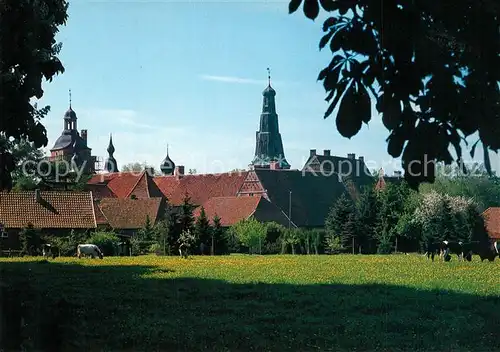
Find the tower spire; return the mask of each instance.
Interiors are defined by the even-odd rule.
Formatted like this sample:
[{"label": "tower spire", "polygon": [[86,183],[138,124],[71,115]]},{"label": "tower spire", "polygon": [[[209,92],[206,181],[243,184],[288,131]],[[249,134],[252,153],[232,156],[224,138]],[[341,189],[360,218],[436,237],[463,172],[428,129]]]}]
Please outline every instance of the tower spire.
[{"label": "tower spire", "polygon": [[71,108],[72,99],[71,94],[71,89],[69,89],[69,107]]},{"label": "tower spire", "polygon": [[110,132],[110,137],[109,144],[107,149],[108,155],[108,157],[105,163],[105,167],[106,171],[111,172],[118,172],[118,169],[116,160],[113,155],[115,151],[115,148],[112,141],[112,135]]},{"label": "tower spire", "polygon": [[268,86],[272,85],[271,84],[271,81],[270,70],[268,66],[267,70],[268,74]]},{"label": "tower spire", "polygon": [[278,116],[276,112],[276,107],[275,100],[276,92],[270,85],[270,71],[267,67],[269,84],[267,88],[262,92],[263,98],[262,113],[260,119],[260,124],[259,129],[256,134],[256,141],[255,156],[251,163],[254,167],[269,168],[273,165],[273,168],[286,169],[290,169],[290,165],[285,158],[282,140],[278,124]]},{"label": "tower spire", "polygon": [[167,143],[167,154],[165,158],[162,162],[160,166],[160,169],[164,175],[173,175],[175,170],[175,164],[169,156],[169,146]]}]

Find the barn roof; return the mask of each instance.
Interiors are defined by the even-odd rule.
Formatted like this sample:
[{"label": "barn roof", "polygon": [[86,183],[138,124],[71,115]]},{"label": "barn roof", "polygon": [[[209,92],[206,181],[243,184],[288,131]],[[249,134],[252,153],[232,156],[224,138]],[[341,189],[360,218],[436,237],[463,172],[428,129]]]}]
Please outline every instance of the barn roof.
[{"label": "barn roof", "polygon": [[[163,195],[157,185],[153,180],[153,176],[150,175],[150,172],[144,170],[140,172],[122,172],[98,174],[94,175],[87,183],[91,185],[100,185],[101,187],[105,185],[110,191],[114,195],[119,198],[127,198],[134,195],[138,198],[149,198],[162,197]],[[94,188],[98,186],[90,186]]]},{"label": "barn roof", "polygon": [[116,196],[109,188],[106,184],[97,183],[95,184],[91,184],[87,183],[85,186],[85,191],[91,191],[94,199],[111,198],[116,198]]},{"label": "barn roof", "polygon": [[[246,177],[247,172],[236,172],[234,173],[206,174],[185,175],[180,178],[177,185],[167,198],[168,198],[171,203],[175,205],[181,204],[186,193],[190,196],[191,202],[197,205],[201,205],[209,199],[213,197],[219,197],[236,196]],[[164,176],[156,178],[169,177],[176,177],[174,176]]]},{"label": "barn roof", "polygon": [[[24,228],[30,223],[36,228],[43,228],[88,229],[96,227],[96,220],[94,214],[92,192],[54,191],[25,191],[27,192],[0,192],[0,222],[7,228]],[[38,200],[36,196],[37,192],[39,195]]]},{"label": "barn roof", "polygon": [[235,196],[245,179],[247,172],[240,172],[213,174],[203,174],[185,175],[152,176],[147,172],[144,171],[140,173],[134,172],[123,172],[102,174],[94,175],[88,183],[94,185],[99,184],[107,187],[117,198],[128,198],[134,195],[140,199],[145,198],[166,197],[171,204],[177,205],[181,204],[186,193],[191,197],[191,201],[196,205],[200,205],[210,198],[214,197]]},{"label": "barn roof", "polygon": [[334,202],[343,193],[347,191],[346,186],[339,179],[337,174],[326,176],[316,173],[297,170],[274,170],[256,169],[255,172],[267,193],[270,201],[281,209],[287,215],[291,198],[291,219],[297,226],[312,227],[322,227],[329,211]]},{"label": "barn roof", "polygon": [[500,207],[490,207],[483,212],[483,216],[485,223],[486,229],[489,235],[492,239],[500,240]]},{"label": "barn roof", "polygon": [[[203,202],[203,207],[209,220],[212,220],[215,215],[220,217],[222,226],[230,226],[241,220],[246,219],[254,213],[262,198],[263,197],[257,196],[253,197],[247,196],[237,197],[215,197],[211,198],[204,203]],[[201,207],[198,207],[194,212],[195,219],[199,216],[201,211]]]},{"label": "barn roof", "polygon": [[99,208],[111,227],[115,229],[139,229],[143,227],[148,216],[153,225],[161,215],[161,211],[163,208],[163,198],[136,199],[124,198],[104,198],[99,203]]}]

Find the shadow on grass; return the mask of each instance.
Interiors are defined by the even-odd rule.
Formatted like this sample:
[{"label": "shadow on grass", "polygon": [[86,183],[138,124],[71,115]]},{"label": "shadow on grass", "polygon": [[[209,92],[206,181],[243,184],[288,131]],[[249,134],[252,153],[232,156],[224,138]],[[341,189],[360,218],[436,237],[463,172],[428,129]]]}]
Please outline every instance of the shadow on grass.
[{"label": "shadow on grass", "polygon": [[497,348],[500,329],[500,297],[485,297],[442,291],[422,291],[405,287],[382,285],[297,285],[271,284],[235,284],[217,280],[190,278],[175,278],[175,272],[165,268],[141,266],[82,266],[74,264],[23,262],[0,262],[2,349],[7,350],[70,351],[75,350],[166,350],[170,351],[219,350],[255,351],[366,350],[410,351],[421,350],[493,350]]}]

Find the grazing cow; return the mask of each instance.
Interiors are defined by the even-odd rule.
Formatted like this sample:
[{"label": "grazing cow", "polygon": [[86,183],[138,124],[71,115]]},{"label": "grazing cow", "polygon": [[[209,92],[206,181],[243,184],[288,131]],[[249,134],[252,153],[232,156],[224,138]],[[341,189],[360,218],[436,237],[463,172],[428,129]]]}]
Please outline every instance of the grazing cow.
[{"label": "grazing cow", "polygon": [[440,259],[446,261],[451,261],[451,254],[457,254],[459,261],[462,257],[462,242],[456,242],[450,241],[444,240],[446,241],[428,243],[426,247],[426,255],[428,259],[431,258],[433,262],[435,255],[439,255]]},{"label": "grazing cow", "polygon": [[[458,258],[459,261],[464,259],[463,258],[463,251],[462,242],[449,241],[445,240],[446,241],[443,241],[442,253],[441,253],[446,262],[450,260],[451,258],[451,254],[456,254]],[[450,258],[446,260],[448,256]]]},{"label": "grazing cow", "polygon": [[472,241],[474,242],[462,243],[462,256],[465,260],[470,261],[472,260],[472,255],[475,254],[479,255],[482,262],[484,259],[488,259],[489,261],[493,261],[496,256],[500,256],[499,254],[500,250],[500,245],[498,241],[492,243],[486,242]]},{"label": "grazing cow", "polygon": [[494,261],[497,256],[499,256],[500,258],[500,245],[499,241],[494,241],[493,243],[487,242],[482,243],[479,247],[478,255],[480,256],[481,261],[484,261],[484,259],[488,259],[490,262]]},{"label": "grazing cow", "polygon": [[79,244],[77,247],[77,255],[80,259],[82,254],[86,255],[90,255],[94,259],[96,255],[97,256],[101,259],[103,259],[103,255],[101,251],[97,245],[91,244]]},{"label": "grazing cow", "polygon": [[447,241],[444,241],[440,242],[434,242],[428,243],[426,247],[426,251],[425,255],[433,261],[435,256],[438,255],[441,259],[445,258],[445,261],[449,261],[450,257],[449,254],[449,250],[447,250]]},{"label": "grazing cow", "polygon": [[472,259],[472,255],[475,254],[479,253],[480,249],[480,243],[477,241],[472,241],[474,242],[470,242],[462,243],[462,258],[470,262]]},{"label": "grazing cow", "polygon": [[42,247],[42,253],[43,257],[47,258],[50,256],[52,256],[53,260],[56,256],[57,248],[53,246],[50,244],[43,244]]}]

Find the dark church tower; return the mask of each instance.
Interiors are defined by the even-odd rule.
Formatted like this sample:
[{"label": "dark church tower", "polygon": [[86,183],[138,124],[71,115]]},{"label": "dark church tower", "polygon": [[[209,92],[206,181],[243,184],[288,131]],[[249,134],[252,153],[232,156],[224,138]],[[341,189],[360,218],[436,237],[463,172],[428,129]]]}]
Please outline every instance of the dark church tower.
[{"label": "dark church tower", "polygon": [[64,116],[64,128],[60,136],[56,141],[51,151],[50,160],[53,161],[60,161],[64,160],[74,167],[80,168],[85,163],[84,172],[88,174],[95,172],[95,157],[91,155],[91,148],[87,146],[88,130],[82,129],[80,134],[77,129],[77,116],[71,105],[71,89],[69,92],[69,107]]},{"label": "dark church tower", "polygon": [[276,92],[271,86],[269,73],[268,78],[269,82],[268,86],[263,92],[263,104],[262,113],[260,119],[260,126],[259,131],[256,132],[256,142],[255,155],[251,165],[255,168],[265,168],[286,169],[290,169],[290,165],[285,158],[281,136],[279,132],[278,120],[278,116],[276,112],[275,99]]}]

